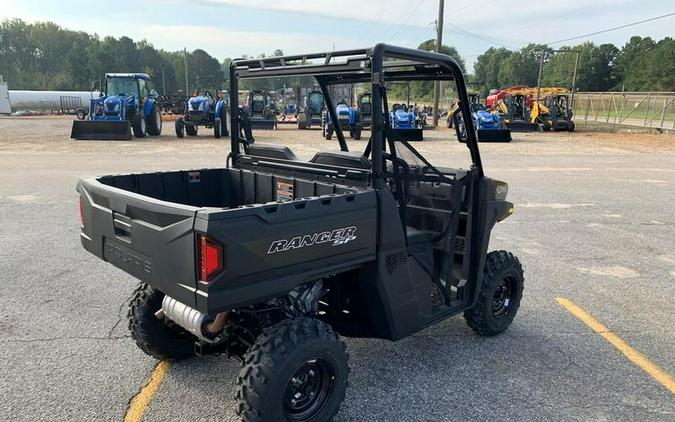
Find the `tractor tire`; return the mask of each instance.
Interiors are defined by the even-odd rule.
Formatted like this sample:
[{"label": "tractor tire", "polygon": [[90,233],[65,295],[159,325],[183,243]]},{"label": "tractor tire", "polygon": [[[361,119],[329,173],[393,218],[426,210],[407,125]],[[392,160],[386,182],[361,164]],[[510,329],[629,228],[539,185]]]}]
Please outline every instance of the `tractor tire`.
[{"label": "tractor tire", "polygon": [[148,126],[147,130],[149,135],[153,136],[157,136],[161,135],[162,127],[162,123],[161,114],[156,104],[154,104],[151,111],[149,116],[149,120],[147,126]]},{"label": "tractor tire", "polygon": [[155,312],[161,308],[164,294],[145,283],[141,283],[135,291],[129,303],[128,320],[128,326],[132,337],[138,347],[146,354],[159,360],[170,359],[174,360],[188,358],[194,356],[194,343],[196,338],[185,330],[173,324],[169,325],[155,316]]},{"label": "tractor tire", "polygon": [[175,128],[176,136],[179,138],[184,138],[185,134],[185,125],[182,117],[175,120]]},{"label": "tractor tire", "polygon": [[135,115],[133,119],[132,124],[133,133],[136,138],[144,138],[147,134],[147,124],[146,120],[140,112]]},{"label": "tractor tire", "polygon": [[573,122],[569,122],[568,125],[568,129],[566,129],[570,132],[574,132],[575,130],[575,123]]},{"label": "tractor tire", "polygon": [[307,115],[304,113],[299,113],[297,117],[297,129],[302,130],[304,130],[308,128],[307,121]]},{"label": "tractor tire", "polygon": [[198,132],[198,127],[195,125],[190,124],[186,124],[185,127],[186,134],[189,136],[197,136]]},{"label": "tractor tire", "polygon": [[355,140],[359,140],[361,139],[361,135],[362,129],[363,128],[359,127],[354,130],[354,138]]},{"label": "tractor tire", "polygon": [[518,258],[509,252],[501,250],[488,253],[485,263],[482,282],[477,303],[473,308],[464,312],[464,317],[468,325],[478,334],[482,336],[493,336],[506,330],[514,319],[521,301],[524,284],[523,268]]},{"label": "tractor tire", "polygon": [[220,133],[221,137],[229,137],[228,123],[227,112],[223,110],[221,117],[221,124]]},{"label": "tractor tire", "polygon": [[331,140],[332,138],[333,132],[334,131],[330,129],[326,129],[325,132],[325,139],[327,140]]},{"label": "tractor tire", "polygon": [[222,123],[221,119],[217,117],[217,118],[214,119],[213,127],[214,133],[214,137],[218,139],[221,137],[221,131]]},{"label": "tractor tire", "polygon": [[237,412],[243,422],[288,421],[319,422],[331,420],[336,415],[345,396],[349,376],[348,355],[344,344],[330,326],[316,319],[305,317],[300,317],[283,321],[265,329],[244,357],[244,363],[238,377],[235,398],[237,402]]}]

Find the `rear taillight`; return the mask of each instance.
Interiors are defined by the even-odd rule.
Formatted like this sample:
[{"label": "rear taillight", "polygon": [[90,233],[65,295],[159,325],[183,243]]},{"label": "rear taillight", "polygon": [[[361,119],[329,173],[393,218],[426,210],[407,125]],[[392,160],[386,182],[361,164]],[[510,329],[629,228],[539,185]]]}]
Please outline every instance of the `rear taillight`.
[{"label": "rear taillight", "polygon": [[223,249],[221,245],[210,239],[206,235],[198,234],[198,246],[199,252],[198,261],[199,281],[202,283],[206,283],[223,269]]},{"label": "rear taillight", "polygon": [[79,218],[80,226],[83,227],[84,225],[84,221],[83,214],[84,216],[83,209],[83,199],[81,195],[79,198]]}]

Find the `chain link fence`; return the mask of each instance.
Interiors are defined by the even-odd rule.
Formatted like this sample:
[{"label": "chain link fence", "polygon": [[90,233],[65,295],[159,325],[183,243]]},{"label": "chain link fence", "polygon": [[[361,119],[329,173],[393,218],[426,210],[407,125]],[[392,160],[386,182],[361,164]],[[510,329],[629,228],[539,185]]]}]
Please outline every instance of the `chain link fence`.
[{"label": "chain link fence", "polygon": [[575,94],[573,109],[575,113],[575,121],[578,125],[583,124],[584,126],[593,125],[629,126],[645,128],[653,128],[665,130],[675,130],[675,92],[579,92]]}]

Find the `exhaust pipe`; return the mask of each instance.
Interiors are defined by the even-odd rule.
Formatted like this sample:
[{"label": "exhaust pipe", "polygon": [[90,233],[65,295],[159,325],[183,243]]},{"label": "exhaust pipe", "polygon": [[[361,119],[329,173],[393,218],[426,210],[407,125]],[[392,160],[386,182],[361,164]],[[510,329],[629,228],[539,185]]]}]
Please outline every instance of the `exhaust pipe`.
[{"label": "exhaust pipe", "polygon": [[229,312],[218,313],[212,321],[204,314],[170,297],[165,295],[162,302],[162,309],[155,314],[159,318],[166,317],[200,339],[207,342],[213,342],[213,339],[223,328],[228,319]]}]

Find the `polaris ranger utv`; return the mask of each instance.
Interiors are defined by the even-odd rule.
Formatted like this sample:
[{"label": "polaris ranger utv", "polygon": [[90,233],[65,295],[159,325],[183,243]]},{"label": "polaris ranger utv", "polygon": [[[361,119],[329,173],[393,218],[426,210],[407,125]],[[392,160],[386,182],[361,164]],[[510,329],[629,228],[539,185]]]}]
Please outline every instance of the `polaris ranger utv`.
[{"label": "polaris ranger utv", "polygon": [[[105,176],[80,179],[81,241],[85,249],[141,280],[130,304],[129,325],[133,339],[144,352],[158,359],[179,359],[219,352],[242,360],[243,366],[236,383],[237,410],[243,421],[327,421],[337,413],[348,383],[348,356],[340,336],[399,340],[461,312],[474,332],[491,337],[508,328],[519,308],[523,287],[523,270],[517,258],[507,251],[487,252],[492,226],[512,214],[513,206],[506,199],[508,185],[484,175],[462,71],[451,57],[436,53],[379,44],[373,48],[278,58],[233,61],[230,70],[230,103],[235,104],[241,79],[313,75],[323,92],[329,114],[338,121],[328,90],[335,83],[370,83],[372,98],[372,136],[364,151],[350,152],[341,129],[335,126],[340,151],[318,151],[310,161],[300,161],[288,147],[247,142],[237,135],[244,119],[232,112],[230,153],[225,168]],[[390,126],[385,82],[401,80],[456,80],[472,165],[468,170],[434,166]]]}]

